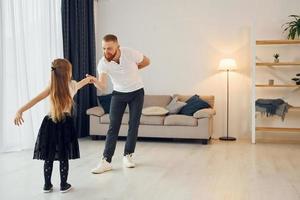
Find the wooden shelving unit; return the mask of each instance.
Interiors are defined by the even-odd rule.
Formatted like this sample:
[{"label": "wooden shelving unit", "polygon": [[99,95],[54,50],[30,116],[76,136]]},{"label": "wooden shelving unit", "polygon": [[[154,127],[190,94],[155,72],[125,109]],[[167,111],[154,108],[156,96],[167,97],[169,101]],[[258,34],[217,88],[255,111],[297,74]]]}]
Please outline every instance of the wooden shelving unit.
[{"label": "wooden shelving unit", "polygon": [[300,128],[290,128],[274,127],[256,127],[256,131],[265,132],[291,132],[300,133]]},{"label": "wooden shelving unit", "polygon": [[[263,132],[287,132],[300,133],[300,128],[293,128],[277,127],[256,127],[256,131]],[[290,109],[289,107],[289,112],[291,112],[296,111],[296,112],[300,111],[300,107],[291,107]]]},{"label": "wooden shelving unit", "polygon": [[290,88],[296,88],[300,87],[300,85],[291,85],[293,84],[287,85],[273,85],[259,84],[254,85],[257,87],[261,87],[274,88],[285,88],[283,87]]},{"label": "wooden shelving unit", "polygon": [[296,44],[300,44],[300,40],[257,40],[256,43],[256,45],[285,45]]},{"label": "wooden shelving unit", "polygon": [[[293,107],[295,106],[289,108],[289,112],[291,112],[296,111],[296,112],[300,111],[300,107]],[[257,113],[259,113],[258,111]]]},{"label": "wooden shelving unit", "polygon": [[300,66],[300,62],[281,62],[277,63],[271,62],[258,62],[257,61],[256,66]]},{"label": "wooden shelving unit", "polygon": [[[283,68],[290,67],[296,67],[300,66],[300,61],[286,61],[277,63],[271,62],[263,62],[259,61],[261,62],[254,62],[253,77],[254,77],[253,88],[253,103],[252,112],[253,110],[252,116],[252,120],[254,124],[252,124],[252,143],[256,143],[256,132],[283,132],[300,133],[300,126],[299,128],[295,127],[273,127],[259,126],[261,127],[256,126],[256,113],[255,109],[256,93],[256,88],[266,89],[270,88],[286,88],[287,90],[300,88],[300,85],[292,84],[279,84],[271,85],[263,84],[259,84],[255,82],[256,78],[256,67],[267,67],[278,68],[285,67]],[[256,40],[255,43],[257,45],[298,45],[300,44],[300,40]],[[289,112],[298,112],[300,111],[300,107],[296,106],[297,107],[293,107],[289,108]],[[255,55],[253,58],[255,59]]]}]

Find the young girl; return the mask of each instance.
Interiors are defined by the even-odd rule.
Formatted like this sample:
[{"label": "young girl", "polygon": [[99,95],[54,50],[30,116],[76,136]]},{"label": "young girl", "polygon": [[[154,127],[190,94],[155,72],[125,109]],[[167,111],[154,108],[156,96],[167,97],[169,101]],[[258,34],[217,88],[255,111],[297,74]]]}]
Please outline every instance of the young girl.
[{"label": "young girl", "polygon": [[69,166],[68,159],[76,159],[80,157],[77,135],[71,113],[73,102],[73,98],[77,91],[84,86],[90,83],[90,76],[78,82],[71,80],[72,76],[72,65],[67,59],[56,59],[52,62],[51,71],[51,81],[49,86],[37,96],[19,109],[15,117],[14,122],[18,126],[22,124],[24,121],[22,117],[22,113],[29,109],[37,103],[50,95],[50,99],[51,107],[49,115],[45,116],[40,127],[35,146],[34,151],[33,159],[44,160],[44,177],[45,183],[43,188],[44,192],[51,192],[53,188],[51,181],[51,177],[54,160],[58,160],[60,164],[60,176],[61,180],[60,189],[61,192],[66,192],[71,189],[71,185],[67,182]]}]

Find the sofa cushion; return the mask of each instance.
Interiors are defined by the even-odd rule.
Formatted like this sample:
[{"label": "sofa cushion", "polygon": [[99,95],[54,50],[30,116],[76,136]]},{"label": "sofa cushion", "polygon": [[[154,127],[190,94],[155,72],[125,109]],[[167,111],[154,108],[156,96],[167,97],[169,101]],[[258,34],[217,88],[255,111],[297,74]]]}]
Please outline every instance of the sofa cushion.
[{"label": "sofa cushion", "polygon": [[173,98],[169,95],[145,95],[144,98],[144,103],[143,107],[146,108],[144,107],[156,106],[165,107],[169,104],[172,99]]},{"label": "sofa cushion", "polygon": [[216,111],[214,109],[210,108],[205,108],[207,109],[203,109],[199,110],[193,114],[193,117],[201,119],[199,118],[209,118],[216,114]]},{"label": "sofa cushion", "polygon": [[186,101],[187,104],[180,110],[179,114],[183,114],[186,115],[191,116],[197,111],[201,109],[208,108],[210,108],[210,105],[199,97],[198,95],[195,95]]},{"label": "sofa cushion", "polygon": [[166,108],[169,112],[169,114],[176,114],[180,112],[178,111],[180,111],[182,107],[184,107],[187,103],[179,101],[178,102],[178,97],[174,97],[170,103],[166,106]]},{"label": "sofa cushion", "polygon": [[106,95],[98,96],[98,101],[99,103],[103,108],[105,112],[105,113],[109,113],[110,107],[111,102],[112,94],[110,94]]},{"label": "sofa cushion", "polygon": [[164,125],[169,125],[186,126],[197,126],[198,124],[197,119],[191,116],[182,115],[178,115],[174,114],[176,115],[170,115],[166,116],[164,121]]},{"label": "sofa cushion", "polygon": [[166,115],[169,111],[163,107],[155,106],[149,106],[151,107],[147,107],[142,109],[142,113],[143,115],[152,116],[159,116]]},{"label": "sofa cushion", "polygon": [[[105,114],[100,118],[100,122],[105,124],[109,124],[110,122],[109,114]],[[129,120],[129,115],[128,113],[124,113],[122,120],[121,124],[122,123],[123,124],[127,124]]]},{"label": "sofa cushion", "polygon": [[[152,106],[156,106],[165,107],[169,104],[172,99],[172,96],[168,95],[145,95],[144,98],[144,102],[143,106],[144,108]],[[125,113],[129,113],[129,107],[127,104],[125,111]]]},{"label": "sofa cushion", "polygon": [[99,117],[103,115],[105,114],[103,113],[105,113],[103,108],[100,106],[96,106],[98,107],[89,108],[86,112],[87,115],[92,115],[99,116]]},{"label": "sofa cushion", "polygon": [[[146,116],[142,115],[140,120],[140,124],[147,125],[163,125],[165,116]],[[109,124],[110,123],[109,114],[104,114],[100,119],[100,123],[107,124]],[[122,124],[128,124],[129,119],[129,115],[128,113],[124,113],[122,120]]]},{"label": "sofa cushion", "polygon": [[145,125],[163,125],[164,123],[165,116],[148,116],[142,115],[140,120],[140,124]]}]

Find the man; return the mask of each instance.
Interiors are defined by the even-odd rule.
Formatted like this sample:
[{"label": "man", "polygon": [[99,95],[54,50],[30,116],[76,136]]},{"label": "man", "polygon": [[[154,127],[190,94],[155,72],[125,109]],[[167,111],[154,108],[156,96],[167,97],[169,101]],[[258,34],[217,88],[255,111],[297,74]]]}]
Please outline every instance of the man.
[{"label": "man", "polygon": [[97,67],[99,78],[92,77],[91,81],[98,89],[102,91],[106,89],[108,76],[111,78],[113,85],[113,89],[109,115],[110,119],[110,125],[107,134],[103,156],[96,168],[92,169],[91,173],[99,174],[107,171],[112,170],[111,161],[115,150],[122,119],[127,103],[129,107],[129,125],[127,138],[124,151],[123,163],[125,167],[131,168],[135,167],[135,163],[133,162],[132,155],[135,149],[141,115],[144,99],[144,86],[138,70],[150,65],[150,60],[140,52],[129,48],[120,47],[116,36],[109,34],[104,37],[102,41],[103,55]]}]

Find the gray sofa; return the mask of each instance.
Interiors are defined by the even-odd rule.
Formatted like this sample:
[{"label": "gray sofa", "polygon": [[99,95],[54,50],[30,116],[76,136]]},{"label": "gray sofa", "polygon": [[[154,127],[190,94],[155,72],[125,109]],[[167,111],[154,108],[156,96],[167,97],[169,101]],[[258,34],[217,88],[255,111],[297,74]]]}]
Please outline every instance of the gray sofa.
[{"label": "gray sofa", "polygon": [[[213,118],[216,113],[214,109],[214,96],[200,96],[200,98],[208,102],[212,108],[199,110],[192,116],[173,114],[162,116],[148,116],[142,115],[141,117],[139,131],[139,137],[168,138],[197,139],[201,139],[203,144],[207,144],[213,133]],[[89,109],[86,112],[90,120],[90,135],[94,138],[97,136],[105,136],[109,126],[109,114],[105,114],[103,109],[100,105]],[[145,95],[144,102],[144,107],[157,106],[166,107],[172,99],[172,95]],[[127,136],[129,114],[127,106],[122,120],[122,124],[120,129],[119,136]],[[192,96],[184,95],[177,95],[179,101],[185,101]]]}]

